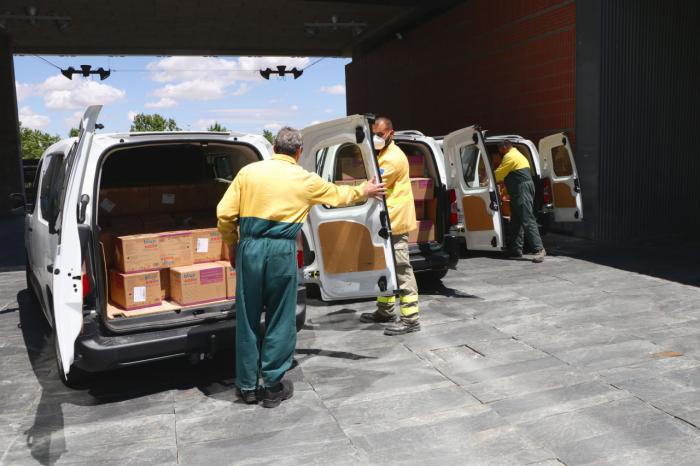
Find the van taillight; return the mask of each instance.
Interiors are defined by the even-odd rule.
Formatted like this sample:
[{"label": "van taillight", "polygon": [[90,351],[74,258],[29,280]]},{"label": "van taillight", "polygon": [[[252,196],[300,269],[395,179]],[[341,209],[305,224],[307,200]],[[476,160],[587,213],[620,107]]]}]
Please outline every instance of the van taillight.
[{"label": "van taillight", "polygon": [[297,262],[298,268],[303,268],[304,266],[304,258],[303,251],[301,250],[297,250]]},{"label": "van taillight", "polygon": [[85,298],[89,295],[91,291],[89,278],[87,274],[83,273],[82,276],[82,285],[83,293],[82,291],[83,298]]},{"label": "van taillight", "polygon": [[543,198],[543,204],[547,205],[552,203],[552,199],[551,182],[549,178],[544,178],[543,180],[542,178]]},{"label": "van taillight", "polygon": [[449,221],[451,226],[457,225],[459,221],[458,216],[458,210],[456,202],[457,200],[456,191],[453,189],[448,191],[450,202],[450,212]]}]

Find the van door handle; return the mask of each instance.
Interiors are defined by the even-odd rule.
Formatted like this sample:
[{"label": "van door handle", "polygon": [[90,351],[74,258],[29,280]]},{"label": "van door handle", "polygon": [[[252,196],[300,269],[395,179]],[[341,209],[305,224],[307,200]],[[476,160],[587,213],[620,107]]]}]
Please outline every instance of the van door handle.
[{"label": "van door handle", "polygon": [[33,232],[33,228],[29,227],[27,229],[28,232]]},{"label": "van door handle", "polygon": [[54,268],[53,269],[53,264],[48,264],[50,265],[47,265],[46,269],[48,272],[53,274]]}]

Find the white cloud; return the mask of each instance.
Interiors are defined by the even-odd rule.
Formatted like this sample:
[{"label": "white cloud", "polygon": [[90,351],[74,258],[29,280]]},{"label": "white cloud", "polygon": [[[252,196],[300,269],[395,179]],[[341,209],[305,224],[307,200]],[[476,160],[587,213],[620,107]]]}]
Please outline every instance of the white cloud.
[{"label": "white cloud", "polygon": [[20,102],[30,95],[34,92],[34,85],[28,84],[23,84],[16,81],[15,83],[16,89],[17,102]]},{"label": "white cloud", "polygon": [[176,106],[178,103],[177,101],[171,98],[167,97],[162,97],[159,101],[155,102],[148,102],[143,105],[147,108],[168,108]]},{"label": "white cloud", "polygon": [[[147,68],[152,72],[151,79],[157,82],[167,84],[153,92],[154,97],[169,98],[175,100],[209,100],[218,99],[228,94],[235,96],[243,95],[251,90],[251,85],[247,82],[259,82],[263,80],[259,73],[259,69],[274,68],[279,65],[284,65],[291,69],[292,67],[302,68],[309,63],[309,58],[303,57],[241,57],[237,59],[229,59],[214,57],[190,57],[181,56],[164,58],[148,64]],[[230,90],[236,83],[240,83],[234,91]]]},{"label": "white cloud", "polygon": [[107,105],[125,97],[126,93],[122,90],[109,85],[88,79],[80,78],[69,80],[59,74],[48,78],[41,84],[33,85],[32,93],[43,96],[45,108],[53,110],[66,110],[83,109],[90,105],[98,104]]},{"label": "white cloud", "polygon": [[69,116],[64,118],[64,123],[66,127],[71,128],[79,128],[82,118],[84,114],[83,110],[79,110],[74,112]]},{"label": "white cloud", "polygon": [[42,115],[37,114],[33,112],[29,106],[25,106],[19,109],[19,119],[21,122],[23,127],[26,127],[32,129],[40,129],[45,128],[49,124],[50,120],[48,116]]},{"label": "white cloud", "polygon": [[335,113],[334,112],[334,110],[329,108],[324,110],[324,113],[329,114]]},{"label": "white cloud", "polygon": [[313,121],[308,124],[308,126],[312,126],[318,124],[322,123],[320,122],[322,121],[316,120]]},{"label": "white cloud", "polygon": [[290,108],[290,110],[295,111],[295,112],[299,110],[299,109],[298,105],[292,105]]},{"label": "white cloud", "polygon": [[135,117],[139,112],[135,111],[131,110],[133,111],[129,111],[127,115],[129,121],[132,122],[133,122]]},{"label": "white cloud", "polygon": [[330,94],[337,95],[345,94],[346,90],[345,86],[342,84],[335,84],[337,85],[328,86],[324,86],[320,88],[320,91],[324,93]]},{"label": "white cloud", "polygon": [[275,122],[273,123],[266,124],[262,127],[265,129],[267,129],[273,131],[278,131],[283,125],[279,123]]}]

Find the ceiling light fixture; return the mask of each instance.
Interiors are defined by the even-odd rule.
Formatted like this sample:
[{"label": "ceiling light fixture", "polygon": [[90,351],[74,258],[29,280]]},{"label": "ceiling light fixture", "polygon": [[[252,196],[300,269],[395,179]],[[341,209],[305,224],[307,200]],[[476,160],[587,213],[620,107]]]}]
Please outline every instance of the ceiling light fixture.
[{"label": "ceiling light fixture", "polygon": [[285,65],[276,66],[276,70],[272,70],[271,68],[267,68],[259,71],[260,74],[264,79],[269,80],[272,74],[276,74],[283,78],[286,75],[293,75],[295,80],[299,78],[303,73],[303,70],[300,70],[295,67],[290,70],[287,70]]},{"label": "ceiling light fixture", "polygon": [[91,65],[80,65],[80,70],[70,67],[66,69],[61,69],[61,74],[72,81],[72,75],[79,74],[84,77],[88,77],[91,75],[99,75],[101,80],[107,79],[111,74],[111,70],[105,70],[101,67],[96,70],[92,70]]},{"label": "ceiling light fixture", "polygon": [[340,29],[350,30],[355,37],[363,33],[367,26],[367,22],[349,21],[340,22],[338,16],[334,15],[331,18],[330,22],[304,23],[304,32],[306,37],[313,37],[322,29],[327,29],[335,31],[342,30]]}]

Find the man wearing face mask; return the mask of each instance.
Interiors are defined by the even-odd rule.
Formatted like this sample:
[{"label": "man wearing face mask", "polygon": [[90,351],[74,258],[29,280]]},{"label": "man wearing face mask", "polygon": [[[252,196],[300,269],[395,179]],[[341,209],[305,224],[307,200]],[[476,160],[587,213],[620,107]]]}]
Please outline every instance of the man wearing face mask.
[{"label": "man wearing face mask", "polygon": [[393,141],[394,130],[390,119],[383,117],[376,120],[372,128],[375,148],[379,151],[377,158],[382,181],[386,186],[386,200],[392,231],[392,239],[396,261],[396,270],[400,293],[400,318],[397,323],[395,309],[396,297],[378,297],[376,312],[361,314],[360,321],[368,323],[393,323],[385,329],[385,335],[400,335],[420,330],[418,298],[418,290],[413,270],[410,263],[408,245],[408,233],[417,228],[415,208],[409,174],[409,166],[407,156]]}]

